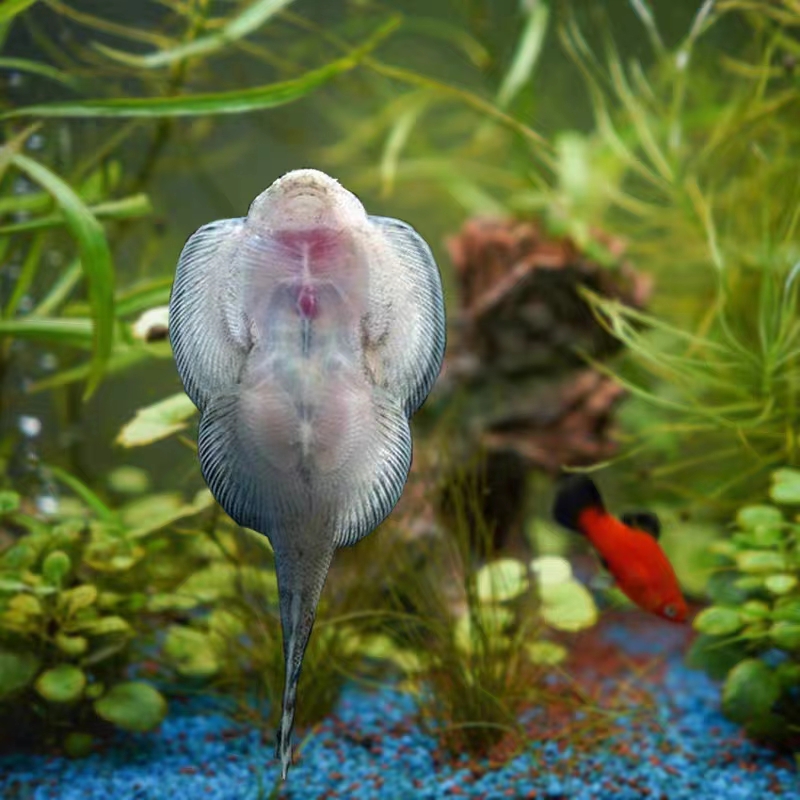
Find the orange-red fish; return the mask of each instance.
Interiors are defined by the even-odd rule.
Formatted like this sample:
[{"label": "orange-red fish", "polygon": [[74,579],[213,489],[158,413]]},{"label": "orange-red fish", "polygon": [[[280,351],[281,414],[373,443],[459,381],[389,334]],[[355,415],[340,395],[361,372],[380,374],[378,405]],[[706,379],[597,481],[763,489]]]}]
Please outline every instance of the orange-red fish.
[{"label": "orange-red fish", "polygon": [[660,533],[660,524],[656,515],[650,512],[639,512],[622,515],[619,520],[607,512],[598,489],[591,479],[581,474],[565,478],[558,489],[553,509],[553,517],[560,525],[586,536],[600,555],[604,565],[613,576],[619,587],[630,600],[643,609],[672,621],[681,622],[685,620],[688,610],[672,566],[657,541]]}]

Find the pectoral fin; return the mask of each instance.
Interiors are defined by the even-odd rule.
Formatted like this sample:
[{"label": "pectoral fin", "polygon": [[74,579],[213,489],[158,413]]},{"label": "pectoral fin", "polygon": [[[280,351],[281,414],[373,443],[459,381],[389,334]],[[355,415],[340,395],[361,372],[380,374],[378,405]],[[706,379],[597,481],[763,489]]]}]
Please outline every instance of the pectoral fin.
[{"label": "pectoral fin", "polygon": [[187,393],[194,403],[202,410],[211,396],[227,389],[235,383],[247,354],[247,333],[245,324],[238,316],[243,306],[243,275],[235,266],[244,231],[244,219],[227,219],[204,225],[191,236],[182,250],[169,302],[169,333],[177,368]]},{"label": "pectoral fin", "polygon": [[373,321],[376,330],[381,330],[382,380],[396,392],[407,417],[413,415],[428,395],[440,371],[445,348],[445,314],[440,274],[429,246],[411,226],[392,218],[369,216],[369,221],[379,235],[380,246],[370,255],[380,263],[372,265],[375,273],[380,276],[379,287],[385,294],[386,301],[391,304],[383,317],[376,308]]}]

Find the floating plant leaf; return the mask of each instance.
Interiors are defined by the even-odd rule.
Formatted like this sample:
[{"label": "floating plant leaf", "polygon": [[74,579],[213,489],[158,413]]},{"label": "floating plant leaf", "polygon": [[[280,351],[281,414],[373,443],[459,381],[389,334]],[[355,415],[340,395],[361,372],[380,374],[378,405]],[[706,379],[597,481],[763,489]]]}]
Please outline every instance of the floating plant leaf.
[{"label": "floating plant leaf", "polygon": [[86,676],[82,670],[72,664],[62,664],[41,674],[35,684],[36,691],[46,699],[55,703],[68,703],[77,700],[81,695],[86,684]]},{"label": "floating plant leaf", "polygon": [[742,661],[733,668],[728,675],[723,688],[722,703],[725,714],[734,721],[745,724],[756,718],[768,715],[780,694],[780,685],[776,674],[769,666],[759,659],[751,658]]},{"label": "floating plant leaf", "polygon": [[485,603],[506,601],[516,598],[526,591],[528,586],[526,569],[523,563],[514,559],[500,559],[485,565],[477,572],[475,582],[478,599]]},{"label": "floating plant leaf", "polygon": [[157,690],[148,684],[136,681],[129,681],[112,686],[104,696],[94,702],[94,709],[99,716],[125,730],[143,732],[152,730],[160,724],[166,715],[168,709],[166,700]]},{"label": "floating plant leaf", "polygon": [[775,502],[787,504],[800,504],[800,470],[786,468],[777,470],[772,473],[772,485],[770,491],[770,496]]},{"label": "floating plant leaf", "polygon": [[696,630],[707,635],[720,636],[734,633],[741,629],[743,623],[741,615],[736,609],[717,606],[712,606],[701,611],[695,619],[693,625]]},{"label": "floating plant leaf", "polygon": [[16,652],[8,650],[0,650],[0,700],[29,685],[38,672],[41,664],[40,659],[30,652]]},{"label": "floating plant leaf", "polygon": [[197,413],[197,408],[183,391],[156,403],[138,410],[132,420],[123,427],[115,442],[127,448],[142,446],[168,437],[186,428],[188,420]]}]

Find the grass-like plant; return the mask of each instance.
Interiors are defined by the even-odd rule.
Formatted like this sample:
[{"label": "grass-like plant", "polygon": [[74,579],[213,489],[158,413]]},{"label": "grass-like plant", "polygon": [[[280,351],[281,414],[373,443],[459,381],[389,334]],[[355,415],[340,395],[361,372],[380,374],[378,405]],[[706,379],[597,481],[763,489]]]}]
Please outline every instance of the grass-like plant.
[{"label": "grass-like plant", "polygon": [[541,677],[566,658],[567,649],[551,635],[553,631],[576,631],[594,624],[598,615],[591,594],[572,576],[568,561],[555,557],[535,559],[531,564],[493,552],[493,533],[482,516],[480,471],[463,466],[448,471],[447,487],[437,487],[448,495],[447,528],[435,526],[419,541],[398,530],[382,549],[380,564],[385,564],[385,582],[390,599],[382,636],[365,641],[365,651],[396,663],[405,678],[404,684],[417,695],[422,725],[453,751],[484,755],[507,735],[521,747],[524,741],[518,719],[519,709],[542,691]]}]

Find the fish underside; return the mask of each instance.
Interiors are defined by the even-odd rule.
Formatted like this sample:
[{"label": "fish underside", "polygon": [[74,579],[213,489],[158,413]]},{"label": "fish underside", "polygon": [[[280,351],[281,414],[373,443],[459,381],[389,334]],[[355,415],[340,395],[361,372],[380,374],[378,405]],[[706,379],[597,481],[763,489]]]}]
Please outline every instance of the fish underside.
[{"label": "fish underside", "polygon": [[335,549],[357,542],[381,523],[400,498],[410,467],[412,447],[409,419],[425,399],[439,372],[444,350],[444,313],[439,272],[428,247],[414,230],[398,220],[368,216],[356,198],[328,176],[310,169],[284,175],[255,200],[246,218],[218,221],[202,227],[189,239],[181,255],[170,303],[170,335],[177,366],[186,390],[201,412],[198,447],[202,473],[217,501],[237,523],[268,536],[275,554],[286,675],[276,750],[284,779],[292,762],[291,740],[298,682],[319,599]]}]

